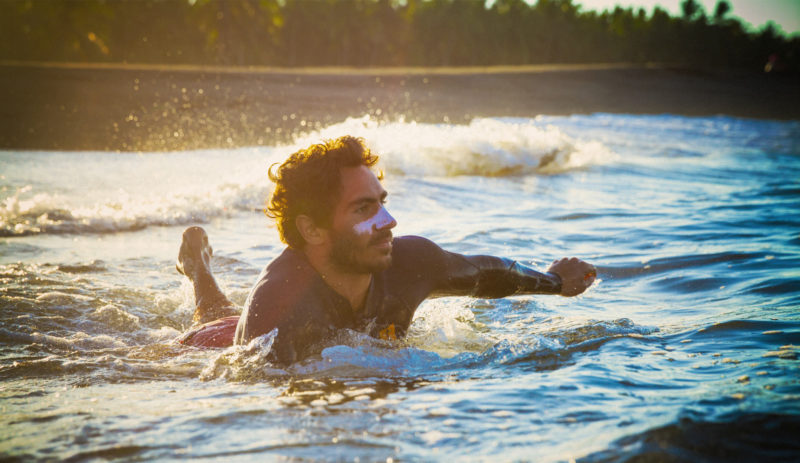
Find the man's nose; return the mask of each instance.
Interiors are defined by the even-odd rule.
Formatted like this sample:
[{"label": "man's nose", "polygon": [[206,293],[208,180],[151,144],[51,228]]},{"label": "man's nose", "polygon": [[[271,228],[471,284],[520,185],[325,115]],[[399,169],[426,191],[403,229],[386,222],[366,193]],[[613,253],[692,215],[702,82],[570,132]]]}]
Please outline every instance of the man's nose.
[{"label": "man's nose", "polygon": [[378,212],[375,223],[375,230],[389,230],[395,227],[397,224],[396,220],[389,214],[385,207],[381,206],[380,210]]}]

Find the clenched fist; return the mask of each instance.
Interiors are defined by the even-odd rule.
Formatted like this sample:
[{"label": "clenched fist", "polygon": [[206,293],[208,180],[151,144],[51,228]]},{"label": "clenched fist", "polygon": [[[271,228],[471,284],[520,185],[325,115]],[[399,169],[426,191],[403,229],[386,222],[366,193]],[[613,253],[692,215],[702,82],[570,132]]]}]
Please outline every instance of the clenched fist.
[{"label": "clenched fist", "polygon": [[562,284],[561,293],[562,296],[575,296],[582,293],[593,284],[597,275],[595,267],[592,265],[579,259],[573,257],[571,258],[563,258],[553,262],[547,271],[558,275],[561,279]]}]

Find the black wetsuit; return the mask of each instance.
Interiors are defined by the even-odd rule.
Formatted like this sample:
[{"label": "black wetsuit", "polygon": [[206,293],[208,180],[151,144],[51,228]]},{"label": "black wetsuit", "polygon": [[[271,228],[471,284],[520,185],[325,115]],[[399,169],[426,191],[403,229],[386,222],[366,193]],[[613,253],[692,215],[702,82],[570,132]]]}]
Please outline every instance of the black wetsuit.
[{"label": "black wetsuit", "polygon": [[426,238],[407,236],[393,239],[392,263],[387,270],[373,275],[363,310],[354,313],[348,300],[334,291],[312,267],[302,252],[288,248],[263,271],[248,298],[236,329],[234,344],[243,344],[278,327],[278,333],[273,346],[274,360],[280,363],[292,363],[319,352],[327,339],[339,329],[348,329],[366,332],[375,337],[392,338],[405,335],[417,307],[426,298],[444,296],[473,296],[483,298],[498,298],[516,294],[559,294],[562,283],[557,275],[540,273],[508,259],[489,256],[465,256],[446,251]]}]

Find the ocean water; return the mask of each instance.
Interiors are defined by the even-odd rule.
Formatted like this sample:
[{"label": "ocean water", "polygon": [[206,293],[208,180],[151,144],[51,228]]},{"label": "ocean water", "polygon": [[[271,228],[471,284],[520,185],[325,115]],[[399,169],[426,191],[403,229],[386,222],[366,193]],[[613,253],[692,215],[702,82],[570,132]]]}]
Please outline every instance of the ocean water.
[{"label": "ocean water", "polygon": [[[137,461],[190,459],[232,461],[800,461],[800,121],[595,114],[586,116],[476,119],[466,126],[355,118],[297,138],[292,145],[172,153],[0,152],[0,458],[4,460]],[[577,255],[599,267],[599,283],[579,297],[523,296],[495,300],[447,298],[426,301],[419,309],[407,339],[393,344],[349,332],[319,356],[281,370],[265,361],[269,340],[223,350],[195,350],[171,342],[192,323],[192,288],[174,267],[183,228],[200,223],[207,230],[215,253],[212,264],[220,286],[240,305],[261,269],[283,250],[275,229],[261,211],[270,189],[265,170],[300,146],[345,134],[361,135],[381,157],[390,210],[399,223],[395,234],[421,234],[458,253],[506,255],[543,270],[555,258]]]}]

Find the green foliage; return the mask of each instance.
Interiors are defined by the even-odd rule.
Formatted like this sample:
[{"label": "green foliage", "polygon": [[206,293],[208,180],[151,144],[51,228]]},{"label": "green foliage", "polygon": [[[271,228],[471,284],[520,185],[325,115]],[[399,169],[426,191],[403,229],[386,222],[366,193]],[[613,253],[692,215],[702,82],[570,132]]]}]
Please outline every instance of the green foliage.
[{"label": "green foliage", "polygon": [[716,5],[714,15],[714,19],[716,23],[720,23],[724,21],[726,16],[732,9],[731,5],[725,0],[720,0]]},{"label": "green foliage", "polygon": [[120,62],[168,64],[300,66],[469,66],[542,64],[547,63],[652,62],[733,68],[762,69],[768,60],[777,60],[771,69],[800,70],[800,40],[779,35],[770,26],[756,33],[748,33],[731,14],[730,2],[719,0],[710,19],[696,0],[682,0],[680,17],[673,17],[656,6],[650,15],[643,9],[617,7],[610,12],[585,12],[573,0],[492,0],[190,0],[4,0],[0,2],[0,60],[37,61]]}]

